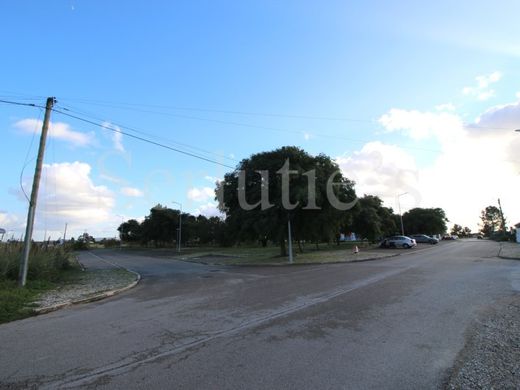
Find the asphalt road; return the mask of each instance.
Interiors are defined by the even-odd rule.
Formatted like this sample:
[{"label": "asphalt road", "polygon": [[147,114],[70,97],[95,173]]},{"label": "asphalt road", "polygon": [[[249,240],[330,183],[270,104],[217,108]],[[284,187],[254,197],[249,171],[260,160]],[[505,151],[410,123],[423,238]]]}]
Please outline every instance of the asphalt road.
[{"label": "asphalt road", "polygon": [[457,355],[464,345],[466,334],[478,316],[498,300],[516,293],[520,286],[520,262],[497,259],[498,245],[487,240],[461,241],[440,243],[421,251],[402,251],[402,256],[360,263],[285,267],[226,267],[208,266],[107,250],[83,255],[83,262],[94,267],[105,266],[100,257],[142,273],[143,280],[135,289],[104,301],[71,307],[60,311],[0,326],[0,387],[15,388],[112,388],[231,389],[432,389],[442,388]]}]

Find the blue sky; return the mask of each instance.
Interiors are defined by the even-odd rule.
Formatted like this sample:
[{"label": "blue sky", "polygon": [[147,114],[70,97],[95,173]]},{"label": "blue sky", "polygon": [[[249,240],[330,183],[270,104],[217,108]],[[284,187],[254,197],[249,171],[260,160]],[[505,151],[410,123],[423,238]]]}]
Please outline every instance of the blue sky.
[{"label": "blue sky", "polygon": [[[510,222],[520,222],[520,207],[513,197],[520,189],[517,133],[511,131],[520,127],[520,46],[515,38],[520,5],[517,1],[401,2],[299,1],[236,1],[146,2],[58,1],[49,2],[21,1],[2,4],[2,71],[0,75],[0,99],[43,105],[47,96],[57,97],[57,110],[120,129],[231,166],[253,153],[294,144],[313,154],[325,153],[337,160],[347,176],[356,179],[358,194],[371,193],[381,196],[387,205],[396,209],[396,194],[409,192],[400,199],[404,210],[417,207],[445,207],[451,222],[477,228],[479,211],[500,197]],[[142,218],[154,204],[180,202],[187,212],[213,214],[212,182],[231,169],[128,138],[114,139],[114,133],[56,112],[51,116],[54,127],[48,143],[35,236],[40,239],[45,234],[57,239],[67,222],[74,236],[86,230],[97,236],[113,236],[121,219]],[[27,204],[20,190],[20,180],[29,191],[36,152],[41,109],[0,104],[1,154],[5,165],[0,180],[0,225],[16,236],[22,235]]]}]

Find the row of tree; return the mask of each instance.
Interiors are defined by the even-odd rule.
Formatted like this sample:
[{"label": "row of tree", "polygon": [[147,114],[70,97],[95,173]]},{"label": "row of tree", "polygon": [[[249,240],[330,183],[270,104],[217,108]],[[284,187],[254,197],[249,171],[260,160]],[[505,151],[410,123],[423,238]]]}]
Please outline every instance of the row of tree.
[{"label": "row of tree", "polygon": [[[325,155],[312,156],[297,147],[285,147],[272,151],[255,154],[239,163],[235,170],[226,174],[223,181],[217,184],[216,192],[220,210],[225,215],[224,219],[182,214],[182,244],[191,243],[229,245],[246,241],[260,242],[265,246],[269,241],[280,245],[281,256],[286,254],[285,244],[288,237],[288,222],[292,229],[292,238],[300,247],[303,242],[330,242],[338,239],[340,233],[354,232],[358,235],[371,241],[400,232],[400,217],[390,208],[383,206],[382,199],[372,195],[356,196],[355,183],[344,176],[335,162]],[[176,240],[179,227],[179,211],[156,205],[142,223],[132,220],[123,223],[119,228],[121,238],[125,241],[159,245],[171,243]],[[443,210],[439,208],[415,208],[402,215],[402,219],[407,233],[441,234],[445,232],[447,219]]]},{"label": "row of tree", "polygon": [[129,220],[121,224],[118,229],[121,240],[132,243],[151,244],[155,246],[166,246],[178,241],[179,227],[181,227],[181,242],[183,245],[214,244],[225,246],[231,243],[228,236],[225,222],[221,218],[215,217],[208,218],[202,215],[194,216],[188,213],[182,213],[181,219],[178,210],[174,210],[158,204],[150,210],[150,214],[141,223],[134,219]]}]

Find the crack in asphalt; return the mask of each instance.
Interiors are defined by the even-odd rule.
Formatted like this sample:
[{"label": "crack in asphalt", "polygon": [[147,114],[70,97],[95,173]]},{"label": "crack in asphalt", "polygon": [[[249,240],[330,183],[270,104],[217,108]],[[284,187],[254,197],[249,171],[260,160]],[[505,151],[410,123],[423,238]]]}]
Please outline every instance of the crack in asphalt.
[{"label": "crack in asphalt", "polygon": [[301,302],[297,302],[277,310],[267,315],[262,316],[245,321],[237,326],[231,328],[216,332],[212,334],[167,350],[153,354],[149,357],[138,359],[124,359],[112,364],[93,370],[89,374],[78,375],[55,381],[50,381],[40,386],[41,389],[69,388],[83,385],[87,385],[107,375],[114,376],[122,374],[142,365],[154,362],[162,358],[172,356],[222,337],[229,336],[247,329],[253,328],[263,324],[319,304],[324,303],[335,298],[353,291],[376,283],[388,278],[407,271],[418,266],[414,264],[409,266],[397,269],[393,269],[363,280],[355,282],[348,287],[338,288],[326,294],[322,294],[314,297],[300,298]]}]

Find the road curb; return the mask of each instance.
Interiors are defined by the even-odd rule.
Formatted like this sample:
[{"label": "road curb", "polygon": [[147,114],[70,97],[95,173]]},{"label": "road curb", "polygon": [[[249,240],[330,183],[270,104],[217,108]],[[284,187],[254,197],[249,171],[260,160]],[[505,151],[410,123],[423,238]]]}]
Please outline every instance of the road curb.
[{"label": "road curb", "polygon": [[92,302],[104,299],[118,294],[128,290],[134,287],[139,283],[141,279],[141,275],[134,271],[126,270],[136,275],[136,279],[131,283],[126,286],[116,289],[105,291],[101,293],[96,294],[87,298],[83,298],[75,300],[69,300],[58,304],[45,307],[37,308],[33,309],[33,312],[38,315],[56,311],[63,308],[74,305]]},{"label": "road curb", "polygon": [[505,256],[501,255],[502,252],[504,248],[504,244],[502,243],[499,244],[500,247],[497,256],[498,258],[510,260],[520,260],[520,258],[518,257]]}]

